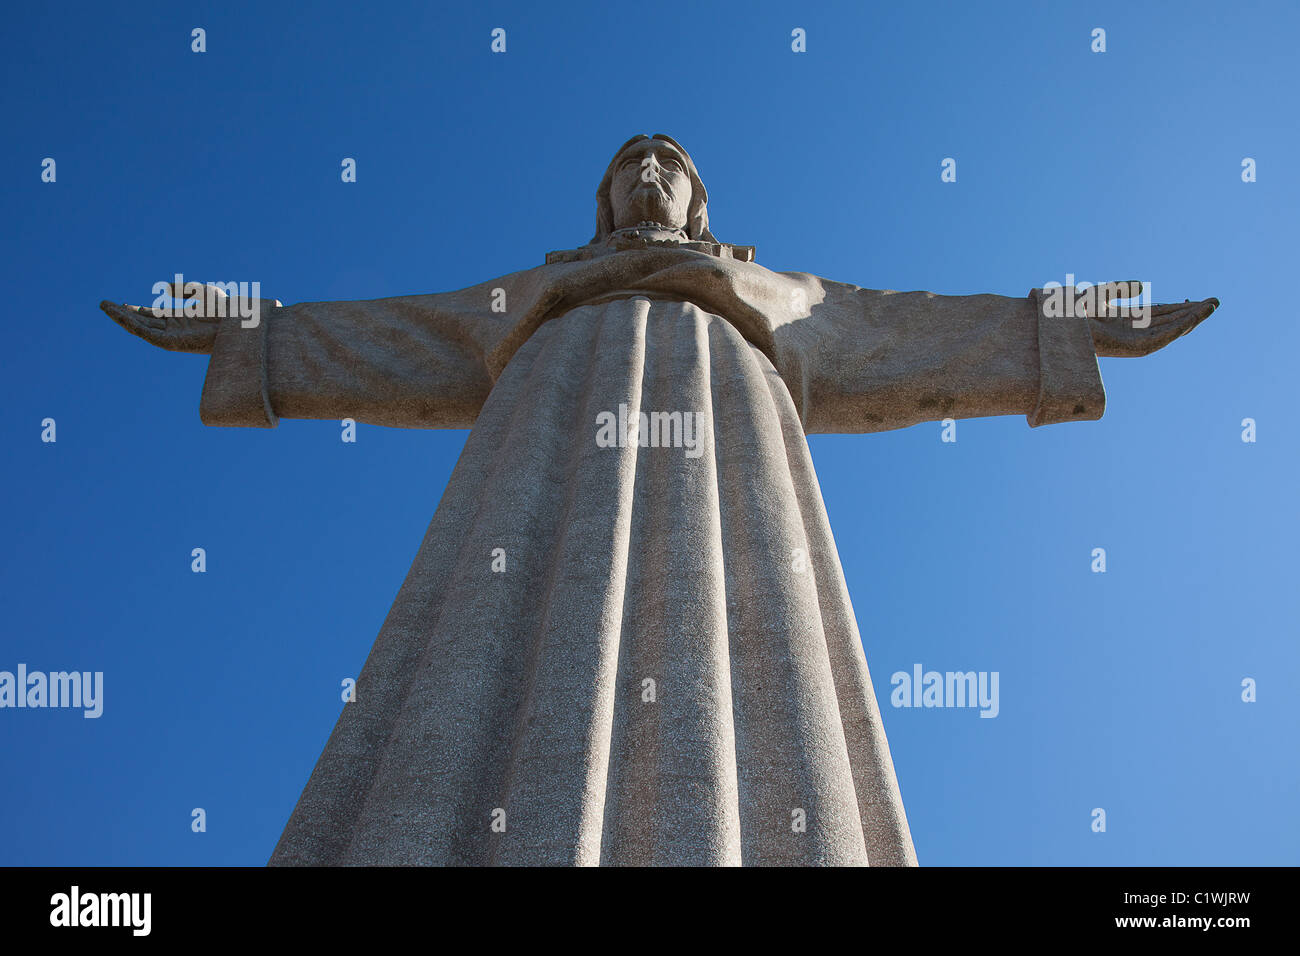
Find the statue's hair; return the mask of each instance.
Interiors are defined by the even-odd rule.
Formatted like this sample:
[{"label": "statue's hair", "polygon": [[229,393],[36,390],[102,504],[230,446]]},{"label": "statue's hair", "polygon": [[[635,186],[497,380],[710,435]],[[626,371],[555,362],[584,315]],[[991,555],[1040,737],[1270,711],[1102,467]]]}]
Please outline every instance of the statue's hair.
[{"label": "statue's hair", "polygon": [[597,190],[597,222],[596,233],[590,243],[604,242],[614,230],[614,219],[612,203],[610,196],[612,182],[620,156],[630,147],[637,143],[651,139],[660,140],[674,146],[683,156],[692,186],[692,196],[688,207],[686,230],[689,239],[698,241],[717,242],[709,229],[707,209],[707,191],[690,156],[680,144],[665,134],[655,134],[651,137],[639,133],[623,144],[618,150],[609,164]]}]

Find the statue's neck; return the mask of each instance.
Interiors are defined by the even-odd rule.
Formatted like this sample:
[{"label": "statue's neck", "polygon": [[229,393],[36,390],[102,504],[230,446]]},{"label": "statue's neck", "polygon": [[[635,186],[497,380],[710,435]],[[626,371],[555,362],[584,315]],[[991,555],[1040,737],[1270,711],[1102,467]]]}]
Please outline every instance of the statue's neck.
[{"label": "statue's neck", "polygon": [[684,229],[671,227],[652,222],[642,222],[635,226],[616,229],[602,240],[596,239],[579,249],[554,251],[547,254],[546,263],[551,264],[588,260],[623,251],[662,248],[679,249],[747,262],[754,262],[754,247],[734,246],[714,240],[692,240]]},{"label": "statue's neck", "polygon": [[634,226],[615,230],[611,235],[610,239],[641,239],[653,242],[690,241],[689,237],[684,229],[667,226],[663,224],[651,221],[643,221]]}]

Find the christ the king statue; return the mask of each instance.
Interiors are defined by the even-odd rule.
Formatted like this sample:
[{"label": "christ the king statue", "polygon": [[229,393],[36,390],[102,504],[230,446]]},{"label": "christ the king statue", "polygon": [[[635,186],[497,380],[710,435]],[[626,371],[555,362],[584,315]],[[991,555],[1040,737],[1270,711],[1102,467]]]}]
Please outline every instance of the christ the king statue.
[{"label": "christ the king statue", "polygon": [[418,552],[347,702],[271,857],[270,864],[916,864],[916,858],[862,644],[805,437],[808,433],[880,431],[949,418],[1025,414],[1031,426],[1101,418],[1105,398],[1096,357],[1146,355],[1189,331],[1216,308],[1217,300],[1152,307],[1143,323],[1115,314],[1109,303],[1134,295],[1136,285],[1108,283],[1090,313],[1051,309],[1041,288],[1021,297],[882,292],[755,264],[752,249],[718,242],[709,230],[706,190],[689,155],[668,136],[636,136],[617,151],[597,190],[597,233],[585,247],[548,255],[546,264],[451,293],[288,305],[269,302],[256,323],[211,306],[173,310],[102,303],[123,328],[164,349],[210,354],[199,412],[206,425],[275,427],[280,418],[338,419],[395,427],[472,429]]}]

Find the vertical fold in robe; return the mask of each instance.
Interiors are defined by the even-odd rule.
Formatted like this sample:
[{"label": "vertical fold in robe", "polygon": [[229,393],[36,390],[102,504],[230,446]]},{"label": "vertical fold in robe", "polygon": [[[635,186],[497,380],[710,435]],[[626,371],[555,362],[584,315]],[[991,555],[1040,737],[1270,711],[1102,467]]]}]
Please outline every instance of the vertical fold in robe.
[{"label": "vertical fold in robe", "polygon": [[766,379],[772,365],[722,320],[711,325],[719,494],[727,570],[727,598],[741,813],[742,853],[745,864],[768,865],[868,863],[849,758],[840,718],[807,537],[790,470],[783,419],[799,423],[783,385],[780,403],[774,402]]},{"label": "vertical fold in robe", "polygon": [[599,321],[600,309],[581,310],[575,321],[540,330],[538,363],[568,365],[576,351],[562,341],[568,327],[595,327],[596,350],[583,358],[584,374],[568,369],[584,386],[563,429],[536,435],[534,440],[552,444],[567,458],[565,481],[555,492],[563,501],[556,533],[546,555],[548,567],[534,596],[542,608],[535,632],[523,638],[531,643],[526,679],[511,728],[512,747],[498,793],[505,811],[509,829],[495,838],[492,863],[556,863],[594,865],[599,863],[614,708],[614,692],[627,578],[629,532],[638,448],[601,448],[596,441],[598,414],[626,406],[630,415],[640,406],[648,301],[630,302],[610,322]]},{"label": "vertical fold in robe", "polygon": [[[807,443],[792,409],[780,417],[790,470],[808,545],[809,563],[815,582],[829,662],[836,692],[839,719],[844,732],[869,864],[876,866],[916,866],[917,861],[886,736],[844,575]],[[765,375],[774,405],[783,408],[791,401],[784,383],[773,369]]]},{"label": "vertical fold in robe", "polygon": [[693,307],[675,303],[655,303],[654,318],[647,326],[641,409],[650,412],[678,415],[683,442],[689,414],[698,454],[683,447],[639,447],[618,687],[601,862],[630,864],[733,865],[741,863],[736,764],[725,596],[725,558],[719,518],[718,488],[712,445],[715,428],[712,412],[709,325],[712,320]]}]

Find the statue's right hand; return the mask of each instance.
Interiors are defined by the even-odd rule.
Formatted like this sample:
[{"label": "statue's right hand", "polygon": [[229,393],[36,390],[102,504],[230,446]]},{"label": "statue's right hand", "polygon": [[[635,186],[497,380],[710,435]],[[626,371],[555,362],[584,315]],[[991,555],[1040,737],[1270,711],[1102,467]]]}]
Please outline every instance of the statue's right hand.
[{"label": "statue's right hand", "polygon": [[[224,290],[215,284],[200,285],[188,283],[178,285],[173,283],[169,288],[175,300],[186,302],[184,307],[156,309],[101,301],[100,308],[128,331],[161,348],[174,351],[210,354],[222,319],[249,305],[274,308],[282,304],[277,300],[247,300],[230,298]],[[256,315],[240,310],[239,315]]]},{"label": "statue's right hand", "polygon": [[167,350],[206,354],[211,353],[221,319],[217,317],[183,315],[181,309],[168,310],[114,303],[104,300],[99,307],[124,329],[156,346]]}]

